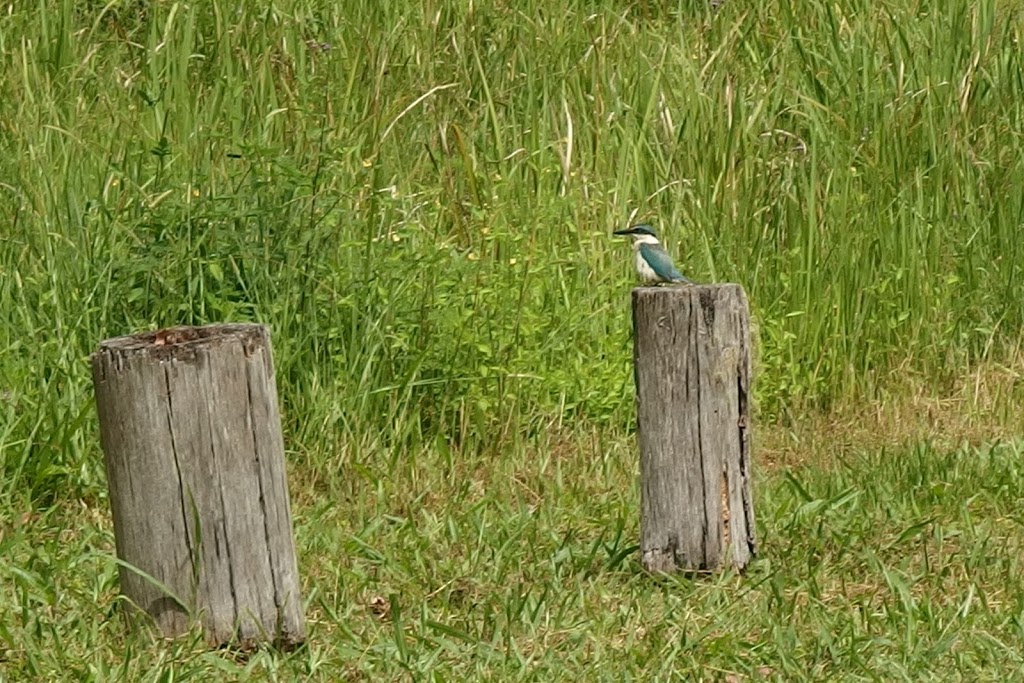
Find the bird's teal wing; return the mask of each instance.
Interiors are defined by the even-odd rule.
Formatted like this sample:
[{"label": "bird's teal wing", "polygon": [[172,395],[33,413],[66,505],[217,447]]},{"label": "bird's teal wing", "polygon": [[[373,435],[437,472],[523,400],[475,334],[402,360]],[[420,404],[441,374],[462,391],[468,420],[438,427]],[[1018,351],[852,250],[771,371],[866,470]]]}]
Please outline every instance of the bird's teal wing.
[{"label": "bird's teal wing", "polygon": [[691,283],[691,281],[684,277],[676,268],[673,263],[671,258],[664,248],[659,245],[641,243],[639,247],[640,254],[661,279],[668,282],[676,282]]}]

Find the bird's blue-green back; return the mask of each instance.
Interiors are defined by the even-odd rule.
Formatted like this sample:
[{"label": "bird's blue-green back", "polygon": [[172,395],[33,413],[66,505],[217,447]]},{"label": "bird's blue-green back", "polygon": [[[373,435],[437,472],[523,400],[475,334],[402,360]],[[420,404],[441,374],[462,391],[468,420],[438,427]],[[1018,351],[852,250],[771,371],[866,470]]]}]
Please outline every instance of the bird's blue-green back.
[{"label": "bird's blue-green back", "polygon": [[677,269],[674,265],[671,258],[665,249],[659,244],[653,244],[641,243],[639,246],[639,252],[654,272],[663,280],[667,282],[689,282]]}]

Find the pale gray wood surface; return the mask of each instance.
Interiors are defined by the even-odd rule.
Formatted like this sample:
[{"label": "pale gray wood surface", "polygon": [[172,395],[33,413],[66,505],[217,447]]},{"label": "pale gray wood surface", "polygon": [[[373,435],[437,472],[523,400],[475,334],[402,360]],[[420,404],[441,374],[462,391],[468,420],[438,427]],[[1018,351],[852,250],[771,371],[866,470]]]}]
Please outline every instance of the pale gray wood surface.
[{"label": "pale gray wood surface", "polygon": [[230,644],[247,647],[266,640],[290,646],[303,641],[305,629],[284,465],[284,451],[268,330],[262,325],[217,325],[198,328],[183,328],[105,340],[92,358],[95,390],[114,524],[122,593],[152,616],[164,635],[176,636],[188,629],[191,615],[199,619],[210,645]]},{"label": "pale gray wood surface", "polygon": [[641,467],[641,557],[644,568],[653,572],[715,570],[725,565],[743,569],[756,551],[749,434],[750,348],[749,308],[741,286],[727,284],[678,287],[640,287],[633,290],[634,358]]}]

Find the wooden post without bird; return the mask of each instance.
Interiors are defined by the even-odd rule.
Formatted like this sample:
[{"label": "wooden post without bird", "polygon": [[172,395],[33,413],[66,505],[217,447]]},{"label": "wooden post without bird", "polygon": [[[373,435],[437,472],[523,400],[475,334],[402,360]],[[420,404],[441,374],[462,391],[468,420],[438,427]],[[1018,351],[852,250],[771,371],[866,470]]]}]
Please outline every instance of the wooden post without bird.
[{"label": "wooden post without bird", "polygon": [[284,465],[284,453],[269,335],[264,325],[231,325],[171,329],[105,340],[92,358],[94,384],[113,517],[122,594],[150,615],[165,636],[181,635],[197,619],[210,646],[228,645],[247,648],[268,640],[289,648],[304,641],[305,629]]},{"label": "wooden post without bird", "polygon": [[674,287],[640,287],[633,289],[634,355],[641,471],[641,547],[643,567],[650,572],[689,571],[712,571],[728,565],[742,570],[756,552],[751,476],[749,399],[751,369],[749,312],[746,296],[739,284]]}]

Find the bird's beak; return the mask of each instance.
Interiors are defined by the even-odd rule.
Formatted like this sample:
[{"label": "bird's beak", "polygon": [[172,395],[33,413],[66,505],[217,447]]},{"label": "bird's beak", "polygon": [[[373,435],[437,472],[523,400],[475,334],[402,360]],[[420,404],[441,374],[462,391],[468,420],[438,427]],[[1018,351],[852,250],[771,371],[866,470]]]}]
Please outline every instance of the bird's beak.
[{"label": "bird's beak", "polygon": [[629,235],[633,234],[633,229],[631,228],[628,228],[619,230],[613,232],[614,235]]}]

